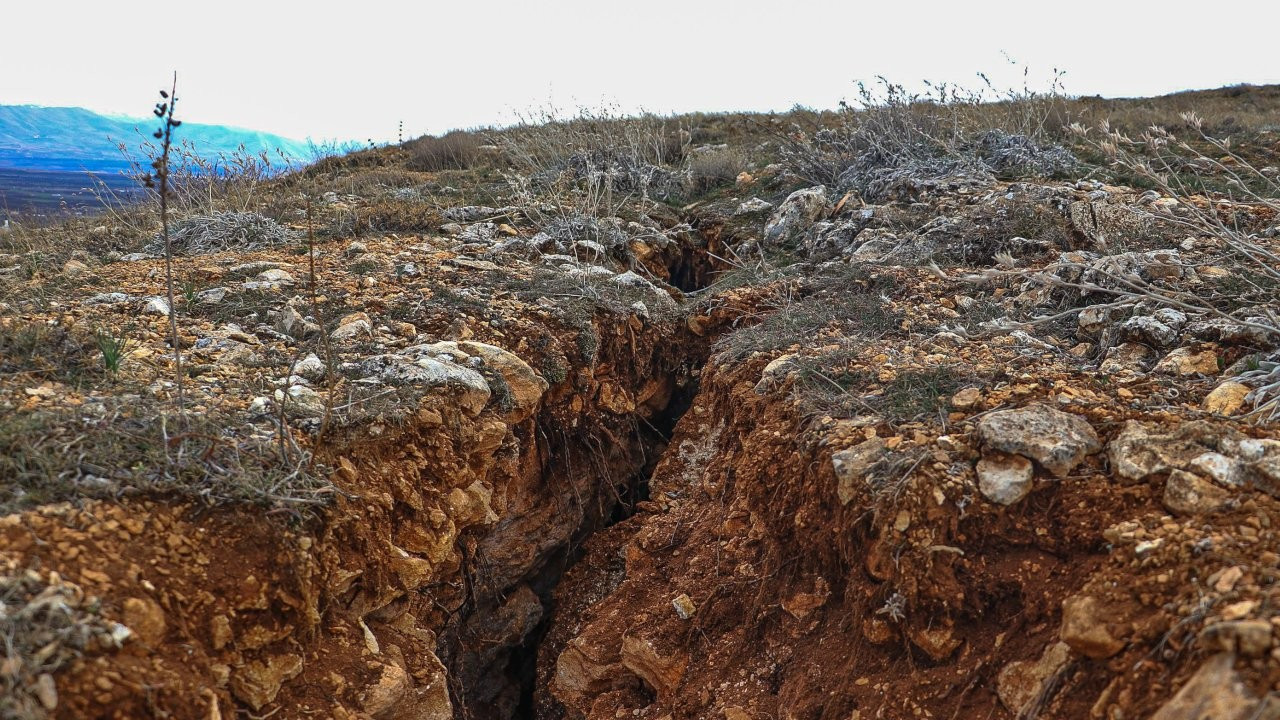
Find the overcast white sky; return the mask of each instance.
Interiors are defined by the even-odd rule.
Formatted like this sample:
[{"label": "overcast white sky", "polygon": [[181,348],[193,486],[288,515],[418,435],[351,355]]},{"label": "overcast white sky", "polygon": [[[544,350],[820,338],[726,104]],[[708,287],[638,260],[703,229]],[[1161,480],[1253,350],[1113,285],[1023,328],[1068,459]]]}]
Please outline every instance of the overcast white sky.
[{"label": "overcast white sky", "polygon": [[240,0],[146,3],[91,0],[11,1],[0,10],[0,104],[74,105],[111,113],[145,116],[172,69],[179,71],[179,119],[229,124],[296,137],[395,140],[397,121],[404,120],[407,136],[511,120],[513,111],[551,103],[561,107],[613,104],[627,110],[786,110],[794,104],[829,108],[852,93],[851,81],[881,74],[908,84],[923,78],[973,83],[979,69],[1010,83],[1022,81],[1003,53],[1029,67],[1042,85],[1055,67],[1065,70],[1068,93],[1129,97],[1242,82],[1280,82],[1280,56],[1275,52],[1280,0],[1196,2],[1177,0],[972,1],[654,0],[503,0],[443,2]]}]

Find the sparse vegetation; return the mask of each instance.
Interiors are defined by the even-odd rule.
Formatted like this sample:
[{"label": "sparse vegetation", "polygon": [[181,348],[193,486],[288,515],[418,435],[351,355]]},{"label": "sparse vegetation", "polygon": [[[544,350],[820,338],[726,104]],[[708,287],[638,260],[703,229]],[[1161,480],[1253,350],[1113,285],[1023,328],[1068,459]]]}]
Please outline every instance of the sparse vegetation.
[{"label": "sparse vegetation", "polygon": [[[216,686],[220,713],[384,715],[369,700],[395,681],[400,713],[413,713],[439,654],[458,714],[522,714],[535,641],[540,667],[575,636],[617,647],[619,617],[647,617],[640,652],[689,653],[681,682],[660,691],[624,672],[606,701],[632,714],[658,716],[676,703],[689,713],[850,717],[890,697],[917,715],[1020,715],[1001,688],[1007,665],[1060,650],[1059,609],[1077,593],[1146,615],[1113,626],[1138,629],[1107,662],[1073,662],[1036,696],[1048,715],[1093,707],[1103,688],[1127,716],[1148,717],[1190,667],[1150,647],[1163,622],[1188,622],[1185,649],[1223,606],[1257,622],[1268,643],[1266,565],[1256,551],[1275,544],[1276,497],[1259,482],[1280,401],[1280,359],[1270,338],[1277,304],[1275,175],[1226,140],[1068,136],[1059,131],[1086,104],[1057,94],[1013,94],[991,105],[949,88],[923,98],[887,84],[875,104],[828,113],[620,118],[608,113],[365,149],[253,187],[250,200],[176,200],[175,171],[157,161],[162,232],[119,233],[70,220],[29,233],[0,267],[9,283],[0,303],[0,514],[12,514],[15,551],[101,592],[110,618],[120,597],[155,597],[173,632],[147,648],[179,682],[125,653],[102,660],[142,679],[114,687],[137,703],[211,702],[201,689]],[[1119,482],[1118,435],[1140,424],[1156,433],[1192,431],[1249,482],[1223,483],[1199,467]],[[1070,430],[1006,447],[983,430],[990,417],[1035,406]],[[255,708],[245,698],[246,664],[289,671],[296,657],[309,668]],[[57,584],[43,573],[8,600],[17,568],[0,566],[0,640],[11,609]],[[818,174],[828,191],[803,193],[797,230],[767,241],[766,224]],[[1180,479],[1231,501],[1188,510],[1169,490]],[[1112,209],[1138,218],[1134,229],[1095,238],[1086,222]],[[1276,664],[1262,653],[1229,668],[1256,690]],[[94,526],[97,511],[138,513],[144,533]],[[1111,151],[1117,164],[1083,179],[1045,180]],[[577,699],[554,687],[570,716],[600,708],[594,679]],[[32,688],[57,667],[27,664],[32,640],[15,655],[35,671],[0,688]],[[68,672],[69,709],[99,706],[96,667],[85,697]],[[1101,183],[1151,169],[1150,194]],[[476,711],[475,677],[512,711]],[[209,643],[225,613],[235,645]],[[72,612],[53,623],[58,632],[95,619]],[[160,564],[141,545],[172,535]],[[150,242],[166,259],[119,257]],[[1193,594],[1213,591],[1219,605],[1192,611]],[[545,593],[556,582],[557,612],[543,622]],[[335,680],[317,710],[312,678]],[[174,128],[172,95],[157,114]],[[902,680],[900,666],[927,676],[927,683]],[[761,677],[754,647],[772,649]],[[287,528],[254,515],[297,520]],[[172,396],[186,377],[185,406]]]},{"label": "sparse vegetation", "polygon": [[[155,401],[116,402],[112,399],[78,411],[41,411],[0,417],[0,513],[8,513],[40,504],[85,498],[115,498],[142,493],[186,497],[211,503],[242,502],[297,512],[328,503],[334,490],[318,471],[309,471],[305,463],[283,464],[269,442],[230,414],[215,412],[190,414],[186,431],[174,432],[179,421]],[[77,458],[70,467],[65,458]]]},{"label": "sparse vegetation", "polygon": [[0,321],[0,376],[20,377],[32,380],[41,379],[76,384],[98,373],[102,366],[93,355],[97,344],[81,330],[61,323],[15,320],[8,322]]},{"label": "sparse vegetation", "polygon": [[810,346],[825,336],[836,338],[852,337],[870,341],[895,331],[902,318],[890,305],[881,280],[855,265],[845,265],[827,269],[802,282],[782,280],[778,282],[772,300],[763,309],[763,318],[758,324],[748,325],[726,336],[718,344],[719,349],[735,360],[743,359],[756,352],[774,353],[798,345]]}]

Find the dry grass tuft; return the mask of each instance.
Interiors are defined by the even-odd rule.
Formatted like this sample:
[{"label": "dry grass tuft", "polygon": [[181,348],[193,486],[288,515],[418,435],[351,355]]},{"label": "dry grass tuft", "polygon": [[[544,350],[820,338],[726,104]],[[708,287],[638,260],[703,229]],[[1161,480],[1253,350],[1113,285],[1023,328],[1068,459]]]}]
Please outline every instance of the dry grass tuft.
[{"label": "dry grass tuft", "polygon": [[91,402],[77,408],[11,414],[0,418],[0,515],[41,504],[88,498],[106,499],[139,494],[170,495],[216,503],[247,503],[297,514],[329,502],[334,491],[321,468],[312,468],[309,455],[294,448],[283,454],[275,446],[278,439],[253,427],[249,422],[215,410],[190,414],[185,430],[158,402],[136,397],[131,400],[114,399]]}]

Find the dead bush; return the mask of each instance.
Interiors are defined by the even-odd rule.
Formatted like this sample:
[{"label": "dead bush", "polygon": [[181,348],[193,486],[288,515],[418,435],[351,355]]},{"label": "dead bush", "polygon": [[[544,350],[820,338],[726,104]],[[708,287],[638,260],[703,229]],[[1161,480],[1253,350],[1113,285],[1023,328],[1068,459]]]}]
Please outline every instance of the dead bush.
[{"label": "dead bush", "polygon": [[398,232],[418,232],[433,231],[441,225],[441,217],[437,210],[431,205],[421,200],[392,195],[380,198],[362,212],[361,217],[367,224],[368,228],[375,231]]},{"label": "dead bush", "polygon": [[746,168],[747,162],[743,154],[736,149],[725,148],[693,153],[689,161],[688,185],[690,192],[695,195],[703,195],[719,187],[733,183]]},{"label": "dead bush", "polygon": [[853,191],[872,201],[891,196],[895,187],[903,182],[957,175],[999,176],[1012,177],[1028,175],[1054,176],[1074,169],[1077,164],[1071,152],[1052,142],[1050,130],[1060,119],[1064,100],[1057,80],[1046,93],[1025,89],[995,94],[943,85],[933,86],[933,94],[919,94],[881,78],[878,88],[859,83],[859,101],[856,107],[843,102],[835,123],[808,134],[798,129],[777,135],[783,163],[791,173],[810,183],[833,187],[842,192]]},{"label": "dead bush", "polygon": [[[256,213],[219,211],[210,214],[191,216],[175,222],[172,230],[171,245],[175,254],[188,255],[204,255],[232,249],[247,250],[277,246],[295,242],[296,238],[290,230],[271,219]],[[163,238],[157,238],[145,247],[146,253],[159,254],[164,252]]]},{"label": "dead bush", "polygon": [[447,170],[465,170],[474,167],[481,155],[480,147],[483,143],[477,134],[469,131],[453,131],[441,136],[424,136],[404,144],[410,155],[407,165],[409,169],[426,172],[437,172]]}]

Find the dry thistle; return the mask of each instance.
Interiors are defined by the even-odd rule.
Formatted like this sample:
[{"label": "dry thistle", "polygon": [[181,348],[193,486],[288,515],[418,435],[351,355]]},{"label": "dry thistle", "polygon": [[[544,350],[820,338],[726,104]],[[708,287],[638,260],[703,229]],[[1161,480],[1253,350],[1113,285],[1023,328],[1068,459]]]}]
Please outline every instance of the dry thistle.
[{"label": "dry thistle", "polygon": [[169,162],[174,130],[182,124],[173,117],[176,104],[176,70],[170,92],[160,90],[161,102],[156,104],[153,113],[160,121],[160,127],[152,134],[160,143],[160,152],[152,162],[152,171],[144,177],[145,186],[158,189],[165,259],[166,283],[170,340],[174,355],[176,392],[180,427],[185,428],[186,423],[183,372],[177,325],[173,273],[173,256],[168,217],[169,182],[170,170]]}]

